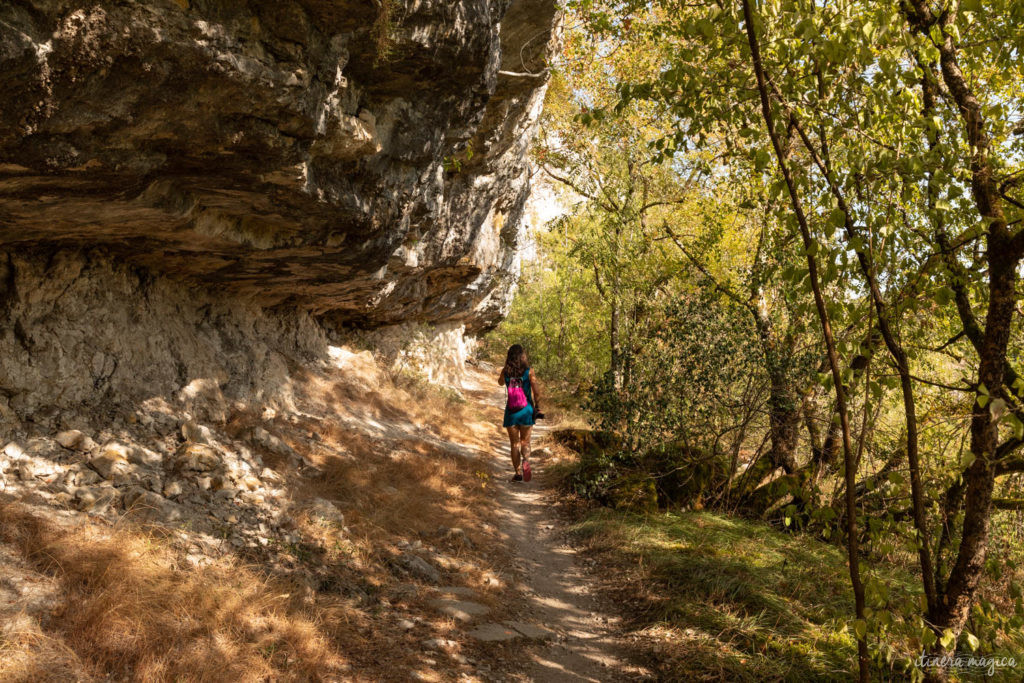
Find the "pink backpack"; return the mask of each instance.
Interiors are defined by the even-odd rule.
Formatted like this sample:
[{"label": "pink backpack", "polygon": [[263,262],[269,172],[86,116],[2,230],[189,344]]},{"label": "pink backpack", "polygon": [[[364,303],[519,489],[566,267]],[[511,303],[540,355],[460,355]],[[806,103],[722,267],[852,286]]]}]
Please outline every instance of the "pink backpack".
[{"label": "pink backpack", "polygon": [[513,378],[508,381],[507,386],[507,407],[513,411],[518,411],[526,407],[528,403],[523,386],[523,378]]}]

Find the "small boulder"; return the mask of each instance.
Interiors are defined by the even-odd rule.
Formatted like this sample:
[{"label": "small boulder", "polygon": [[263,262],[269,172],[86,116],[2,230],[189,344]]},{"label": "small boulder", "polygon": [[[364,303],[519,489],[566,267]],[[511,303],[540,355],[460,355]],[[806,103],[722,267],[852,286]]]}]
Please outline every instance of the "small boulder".
[{"label": "small boulder", "polygon": [[75,429],[59,432],[56,436],[57,442],[62,446],[70,450],[81,451],[93,451],[97,446],[96,442],[90,437]]},{"label": "small boulder", "polygon": [[36,476],[36,470],[35,465],[32,460],[25,460],[20,462],[16,468],[13,471],[21,481],[28,481],[32,479]]},{"label": "small boulder", "polygon": [[270,468],[264,467],[260,474],[260,478],[264,481],[274,484],[278,484],[283,483],[283,479],[277,472]]},{"label": "small boulder", "polygon": [[109,480],[115,479],[120,480],[126,478],[131,469],[127,456],[129,451],[124,445],[117,442],[109,442],[101,448],[100,452],[89,460],[88,465],[103,478]]},{"label": "small boulder", "polygon": [[262,488],[262,483],[259,478],[253,475],[245,475],[238,482],[240,485],[249,491],[255,491]]},{"label": "small boulder", "polygon": [[214,495],[217,500],[227,501],[232,500],[238,495],[238,490],[230,487],[225,487],[227,488],[222,488],[216,491]]},{"label": "small boulder", "polygon": [[263,507],[266,503],[266,498],[260,493],[252,491],[242,491],[239,496],[240,501],[247,505],[258,507]]},{"label": "small boulder", "polygon": [[166,482],[165,483],[162,491],[164,496],[168,498],[172,498],[181,495],[183,492],[182,484],[178,481],[174,480]]},{"label": "small boulder", "polygon": [[249,433],[249,439],[252,444],[258,446],[283,457],[291,459],[296,459],[299,457],[292,447],[276,436],[272,434],[262,427],[256,426]]},{"label": "small boulder", "polygon": [[173,468],[178,471],[207,472],[213,471],[221,465],[222,459],[220,453],[214,448],[208,445],[190,442],[178,449]]},{"label": "small boulder", "polygon": [[126,512],[150,521],[178,521],[184,517],[183,509],[178,505],[153,492],[135,486],[124,495],[123,500]]},{"label": "small boulder", "polygon": [[314,498],[308,507],[310,516],[316,518],[332,523],[340,525],[344,525],[344,515],[334,504],[327,500],[322,498]]},{"label": "small boulder", "polygon": [[163,479],[157,472],[145,472],[139,479],[139,483],[146,488],[158,494],[162,492],[163,488]]},{"label": "small boulder", "polygon": [[128,450],[128,459],[131,463],[148,467],[152,467],[160,465],[162,461],[162,457],[160,454],[141,446],[133,445]]},{"label": "small boulder", "polygon": [[412,574],[424,580],[434,583],[438,583],[441,578],[439,570],[427,562],[422,558],[410,552],[404,552],[397,559],[398,564]]},{"label": "small boulder", "polygon": [[137,413],[140,424],[151,429],[161,436],[166,436],[175,432],[178,427],[178,419],[174,414],[158,409],[153,409],[148,411],[144,410]]},{"label": "small boulder", "polygon": [[181,431],[182,435],[186,441],[203,444],[209,444],[213,438],[212,432],[208,427],[198,424],[190,419],[181,424]]},{"label": "small boulder", "polygon": [[97,472],[90,468],[79,464],[72,467],[75,469],[69,470],[69,475],[73,476],[72,484],[76,486],[89,486],[99,482],[103,479]]},{"label": "small boulder", "polygon": [[51,496],[50,499],[51,504],[62,507],[68,507],[73,505],[73,498],[71,494],[65,491],[58,491]]},{"label": "small boulder", "polygon": [[94,487],[79,487],[72,492],[72,503],[78,510],[97,513],[102,513],[107,509],[118,499],[119,495],[117,490],[108,486],[98,486]]}]

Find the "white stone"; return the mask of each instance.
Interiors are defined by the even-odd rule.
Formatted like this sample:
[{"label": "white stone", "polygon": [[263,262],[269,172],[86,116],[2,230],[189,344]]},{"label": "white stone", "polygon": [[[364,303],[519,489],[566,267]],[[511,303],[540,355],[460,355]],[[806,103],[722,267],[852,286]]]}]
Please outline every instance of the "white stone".
[{"label": "white stone", "polygon": [[163,459],[160,454],[141,446],[133,445],[128,450],[128,460],[132,463],[152,467],[160,465]]},{"label": "white stone", "polygon": [[207,427],[190,420],[183,422],[181,429],[182,436],[188,441],[203,444],[209,444],[213,438],[211,430]]},{"label": "white stone", "polygon": [[446,651],[455,648],[457,645],[456,641],[442,638],[432,638],[424,641],[423,642],[424,647],[429,650],[439,650]]},{"label": "white stone", "polygon": [[310,515],[328,522],[340,525],[344,525],[344,516],[332,502],[322,498],[314,498],[308,508]]},{"label": "white stone", "polygon": [[409,552],[405,552],[398,557],[399,564],[414,575],[422,579],[435,583],[439,582],[441,577],[439,570],[420,557]]},{"label": "white stone", "polygon": [[60,432],[56,435],[56,439],[59,444],[68,449],[82,451],[90,451],[96,448],[97,445],[93,439],[78,430],[73,429]]},{"label": "white stone", "polygon": [[470,622],[476,617],[488,614],[491,610],[486,606],[475,602],[463,600],[441,599],[436,599],[429,602],[435,609],[462,622]]},{"label": "white stone", "polygon": [[121,478],[129,472],[130,466],[127,460],[127,449],[121,444],[113,442],[104,445],[98,454],[89,460],[89,466],[105,479]]},{"label": "white stone", "polygon": [[175,461],[175,469],[202,472],[210,472],[222,464],[221,454],[211,446],[191,442],[185,444],[178,450]]}]

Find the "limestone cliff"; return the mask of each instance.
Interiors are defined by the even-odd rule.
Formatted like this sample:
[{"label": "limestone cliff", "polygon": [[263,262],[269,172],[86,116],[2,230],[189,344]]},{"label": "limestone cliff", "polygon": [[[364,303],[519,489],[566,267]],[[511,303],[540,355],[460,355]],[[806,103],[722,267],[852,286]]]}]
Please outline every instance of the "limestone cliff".
[{"label": "limestone cliff", "polygon": [[462,323],[475,330],[495,324],[514,282],[520,216],[530,183],[524,155],[543,95],[544,69],[556,37],[555,0],[299,0],[279,1],[171,0],[144,2],[61,0],[12,0],[0,8],[0,247],[97,247],[154,273],[215,286],[219,292],[246,297],[265,307],[284,307],[363,327],[410,321]]},{"label": "limestone cliff", "polygon": [[282,360],[314,352],[325,331],[415,323],[476,332],[497,324],[516,284],[522,210],[530,188],[526,152],[542,102],[547,64],[559,36],[555,0],[155,0],[143,3],[102,0],[9,0],[0,5],[0,262],[0,409],[40,421],[63,406],[179,392],[200,377],[230,387],[239,396],[282,384]]}]

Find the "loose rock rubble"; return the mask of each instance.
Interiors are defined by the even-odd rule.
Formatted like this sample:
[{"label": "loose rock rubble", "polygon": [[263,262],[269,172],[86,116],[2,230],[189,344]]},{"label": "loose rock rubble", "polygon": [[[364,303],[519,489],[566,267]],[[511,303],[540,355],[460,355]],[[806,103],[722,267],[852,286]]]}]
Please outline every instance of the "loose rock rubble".
[{"label": "loose rock rubble", "polygon": [[[254,549],[296,541],[291,514],[296,511],[283,487],[283,474],[265,465],[258,451],[263,447],[288,456],[286,463],[299,464],[295,450],[263,426],[248,431],[249,443],[228,436],[213,426],[199,423],[185,414],[172,426],[166,413],[140,410],[129,423],[99,430],[66,429],[49,436],[15,432],[0,452],[0,490],[13,497],[68,508],[111,520],[123,516],[140,523],[157,523],[182,528],[220,544]],[[311,512],[341,527],[345,518],[328,500],[316,499]]]}]

